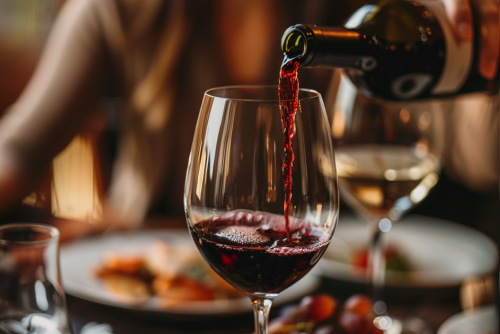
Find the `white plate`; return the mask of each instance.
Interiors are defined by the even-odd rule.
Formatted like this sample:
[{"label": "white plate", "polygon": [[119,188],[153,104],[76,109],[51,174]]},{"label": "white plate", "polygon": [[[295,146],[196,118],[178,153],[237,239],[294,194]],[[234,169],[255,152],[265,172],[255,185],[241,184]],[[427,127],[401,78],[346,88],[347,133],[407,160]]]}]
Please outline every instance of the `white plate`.
[{"label": "white plate", "polygon": [[[384,234],[387,243],[396,246],[409,260],[415,268],[411,275],[404,277],[400,275],[389,275],[385,284],[389,286],[420,287],[439,287],[459,285],[466,277],[482,275],[491,272],[497,263],[498,253],[497,247],[488,237],[477,231],[468,227],[447,221],[423,216],[411,215],[394,224],[389,232]],[[368,241],[367,224],[354,218],[341,218],[331,243],[319,265],[324,276],[339,280],[359,282],[367,282],[361,270],[357,270],[349,263],[353,250],[362,248]]]},{"label": "white plate", "polygon": [[485,307],[470,311],[462,312],[455,315],[446,320],[439,328],[437,334],[494,334],[498,333],[498,325],[497,312],[494,306]]},{"label": "white plate", "polygon": [[[123,308],[149,313],[159,313],[181,315],[221,315],[248,312],[252,310],[248,297],[226,300],[187,302],[174,301],[171,305],[160,308],[156,297],[151,297],[144,303],[140,305],[133,305],[129,303],[125,299],[107,291],[102,283],[93,274],[93,270],[102,260],[103,256],[107,251],[128,252],[146,252],[154,238],[164,240],[169,246],[173,247],[177,244],[188,244],[197,249],[187,232],[180,231],[150,230],[123,232],[110,234],[84,239],[62,247],[60,257],[61,269],[64,288],[68,294],[84,299],[111,306]],[[279,295],[272,304],[287,303],[312,292],[319,286],[320,278],[311,272],[302,279]]]}]

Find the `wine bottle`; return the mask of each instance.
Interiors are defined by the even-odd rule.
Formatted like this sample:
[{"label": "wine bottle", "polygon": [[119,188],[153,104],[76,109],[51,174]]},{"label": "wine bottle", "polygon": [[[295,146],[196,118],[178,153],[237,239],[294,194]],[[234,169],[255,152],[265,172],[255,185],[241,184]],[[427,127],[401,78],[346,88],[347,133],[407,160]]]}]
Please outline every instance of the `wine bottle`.
[{"label": "wine bottle", "polygon": [[[320,66],[345,68],[348,76],[363,94],[371,98],[378,98],[386,100],[403,100],[446,96],[481,91],[493,94],[498,93],[498,71],[495,79],[487,80],[477,72],[478,51],[473,42],[457,41],[441,4],[434,2],[419,3],[415,1],[395,0],[383,0],[375,5],[366,5],[357,10],[348,20],[343,27],[319,27],[311,25],[296,25],[287,29],[282,38],[282,47],[285,57],[283,65],[292,60],[300,61],[300,67]],[[481,32],[476,28],[476,36]]]}]

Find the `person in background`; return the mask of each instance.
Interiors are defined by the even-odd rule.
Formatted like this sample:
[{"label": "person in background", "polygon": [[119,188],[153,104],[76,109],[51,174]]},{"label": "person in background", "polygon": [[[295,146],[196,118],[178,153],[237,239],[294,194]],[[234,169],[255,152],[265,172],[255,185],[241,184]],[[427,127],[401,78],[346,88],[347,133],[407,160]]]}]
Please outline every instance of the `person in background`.
[{"label": "person in background", "polygon": [[[279,66],[281,62],[280,45],[281,34],[290,25],[304,20],[332,24],[328,17],[318,19],[319,14],[333,11],[327,1],[239,1],[127,0],[68,0],[60,11],[35,74],[20,97],[1,120],[0,129],[0,210],[8,207],[30,193],[49,170],[55,156],[65,148],[73,137],[84,129],[100,127],[103,117],[100,105],[104,97],[119,97],[119,133],[112,172],[99,223],[91,224],[62,222],[58,225],[63,234],[84,233],[104,229],[111,225],[124,228],[139,226],[149,210],[159,209],[170,215],[183,215],[183,191],[186,168],[195,126],[204,91],[212,87],[236,84],[266,84],[277,85]],[[324,86],[328,81],[328,73],[318,75],[325,77]]]},{"label": "person in background", "polygon": [[[281,35],[288,26],[301,22],[313,22],[319,25],[339,25],[353,10],[362,5],[361,1],[348,4],[342,1],[242,1],[224,0],[202,1],[164,0],[68,0],[59,14],[36,72],[21,96],[0,121],[0,211],[6,210],[32,191],[49,169],[54,157],[63,150],[77,133],[90,124],[102,124],[103,115],[98,110],[104,96],[120,97],[119,113],[120,133],[110,180],[99,224],[74,223],[57,225],[68,238],[109,228],[129,228],[139,226],[149,211],[156,208],[173,215],[183,215],[183,186],[190,147],[203,92],[210,87],[237,84],[277,84],[279,67],[282,57],[279,50]],[[479,72],[486,77],[494,77],[498,63],[498,0],[443,0],[458,38],[469,40],[473,38],[472,5],[481,18],[480,58]],[[301,86],[325,91],[332,72],[322,69],[312,69],[301,74]]]}]

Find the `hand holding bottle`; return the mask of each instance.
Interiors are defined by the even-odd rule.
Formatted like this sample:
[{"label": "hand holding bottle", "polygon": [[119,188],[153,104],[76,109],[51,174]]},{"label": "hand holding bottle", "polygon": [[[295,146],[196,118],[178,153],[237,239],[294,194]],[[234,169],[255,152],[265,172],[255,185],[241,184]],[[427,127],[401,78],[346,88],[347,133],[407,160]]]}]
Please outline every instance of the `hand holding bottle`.
[{"label": "hand holding bottle", "polygon": [[[491,95],[498,94],[498,45],[499,41],[498,22],[498,0],[457,0],[423,1],[385,0],[375,4],[371,4],[361,7],[351,16],[343,27],[320,27],[309,25],[296,25],[288,28],[282,39],[282,49],[285,55],[284,63],[292,59],[297,59],[302,67],[318,66],[344,68],[347,75],[363,94],[369,98],[388,100],[414,100],[424,98],[439,98],[475,92],[481,92]],[[474,32],[475,26],[479,31]]]},{"label": "hand holding bottle", "polygon": [[471,41],[474,37],[473,11],[476,15],[475,19],[480,23],[481,29],[479,44],[479,50],[478,71],[485,79],[492,79],[495,77],[498,65],[499,57],[499,4],[498,0],[441,0],[445,5],[446,11],[455,33],[456,37],[461,40]]}]

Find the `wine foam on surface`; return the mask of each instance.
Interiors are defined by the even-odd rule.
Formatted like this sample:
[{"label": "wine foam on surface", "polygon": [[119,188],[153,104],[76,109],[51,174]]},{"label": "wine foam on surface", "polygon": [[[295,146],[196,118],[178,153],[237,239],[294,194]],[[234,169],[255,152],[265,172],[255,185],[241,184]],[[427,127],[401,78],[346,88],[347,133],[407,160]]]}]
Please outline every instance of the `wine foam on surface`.
[{"label": "wine foam on surface", "polygon": [[229,226],[218,231],[215,235],[217,241],[223,243],[237,244],[242,246],[249,245],[256,246],[265,245],[270,242],[270,238],[262,235],[258,232],[256,227],[242,226]]}]

